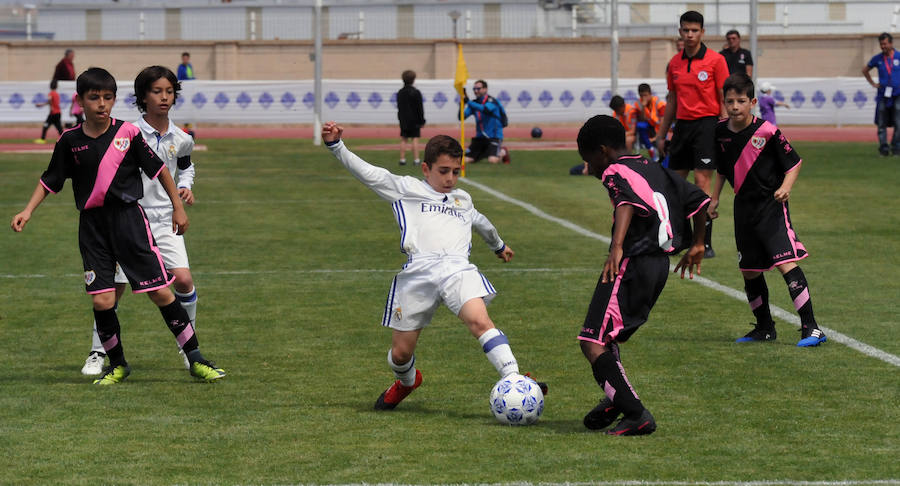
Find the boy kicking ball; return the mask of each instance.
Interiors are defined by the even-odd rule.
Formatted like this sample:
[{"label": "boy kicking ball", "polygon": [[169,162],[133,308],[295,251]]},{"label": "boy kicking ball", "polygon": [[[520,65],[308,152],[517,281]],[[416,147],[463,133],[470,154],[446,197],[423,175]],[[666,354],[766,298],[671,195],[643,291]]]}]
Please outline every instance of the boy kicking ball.
[{"label": "boy kicking ball", "polygon": [[[422,374],[416,367],[414,350],[421,330],[429,324],[436,309],[442,302],[463,321],[481,346],[488,360],[502,377],[519,372],[518,364],[505,335],[495,327],[487,312],[486,304],[497,294],[492,285],[468,259],[473,228],[501,260],[508,263],[515,253],[503,241],[490,221],[475,209],[470,194],[455,187],[460,173],[463,149],[453,137],[438,135],[429,140],[424,150],[423,179],[394,175],[385,169],[371,165],[350,151],[342,141],[343,127],[333,122],[326,122],[322,130],[322,137],[332,154],[361,182],[391,204],[401,235],[401,250],[409,257],[402,270],[394,277],[383,312],[382,325],[392,329],[392,340],[387,360],[397,380],[379,396],[374,406],[375,410],[392,410],[422,383]],[[547,392],[546,385],[539,382],[543,392]]]},{"label": "boy kicking ball", "polygon": [[826,336],[818,327],[814,316],[808,285],[804,274],[796,262],[806,257],[808,253],[797,237],[792,226],[788,205],[791,190],[799,174],[801,159],[787,140],[774,125],[750,114],[756,103],[753,81],[746,75],[741,73],[728,77],[723,87],[728,118],[718,123],[715,134],[718,150],[718,177],[709,211],[709,216],[716,219],[720,195],[726,179],[733,186],[735,194],[733,215],[740,270],[744,277],[746,294],[752,311],[757,321],[753,330],[736,342],[772,341],[776,339],[775,325],[769,310],[768,290],[763,272],[776,267],[782,275],[801,320],[801,337],[796,346],[805,347],[816,346],[826,341]]}]

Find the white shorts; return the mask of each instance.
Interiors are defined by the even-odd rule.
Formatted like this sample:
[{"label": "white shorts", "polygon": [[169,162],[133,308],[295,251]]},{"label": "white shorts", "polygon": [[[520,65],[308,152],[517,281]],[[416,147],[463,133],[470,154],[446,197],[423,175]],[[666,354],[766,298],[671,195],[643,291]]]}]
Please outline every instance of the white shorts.
[{"label": "white shorts", "polygon": [[429,324],[437,307],[442,302],[457,316],[463,305],[472,298],[483,298],[487,305],[496,295],[496,291],[486,277],[479,272],[476,266],[468,262],[467,258],[453,257],[447,257],[440,259],[428,259],[413,262],[394,277],[386,302],[382,322],[383,326],[402,331],[420,330]]},{"label": "white shorts", "polygon": [[[189,262],[183,236],[173,232],[171,216],[173,210],[165,208],[149,209],[145,208],[144,210],[157,246],[167,269],[180,268],[189,268]],[[117,263],[115,279],[116,283],[127,284],[128,280]]]}]

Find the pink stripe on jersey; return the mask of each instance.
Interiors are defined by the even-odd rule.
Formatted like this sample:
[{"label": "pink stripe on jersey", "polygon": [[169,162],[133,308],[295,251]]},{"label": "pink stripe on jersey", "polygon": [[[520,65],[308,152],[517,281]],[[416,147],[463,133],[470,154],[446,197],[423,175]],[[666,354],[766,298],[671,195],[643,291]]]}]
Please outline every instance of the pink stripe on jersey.
[{"label": "pink stripe on jersey", "polygon": [[808,287],[803,290],[801,294],[796,297],[793,301],[796,310],[800,311],[799,310],[809,301],[810,297]]},{"label": "pink stripe on jersey", "polygon": [[[734,193],[738,194],[749,172],[759,156],[759,155],[776,131],[776,127],[765,120],[744,147],[734,167]],[[754,140],[758,140],[760,137],[763,143],[754,144]],[[757,118],[754,117],[754,123]]]},{"label": "pink stripe on jersey", "polygon": [[[92,191],[85,204],[84,208],[86,209],[103,206],[104,201],[110,186],[130,146],[130,142],[139,132],[139,128],[129,123],[123,123],[114,136],[113,141],[107,149],[100,162],[96,179]],[[122,139],[127,139],[129,144],[124,144],[118,141]]]},{"label": "pink stripe on jersey", "polygon": [[[669,238],[674,237],[672,227],[668,217],[668,207],[662,207],[654,196],[655,192],[650,186],[646,179],[633,170],[622,164],[611,164],[603,174],[603,179],[612,174],[617,174],[626,180],[631,188],[639,198],[643,201],[645,205],[654,209],[660,219],[661,223],[664,222],[666,231]],[[642,209],[646,210],[645,206],[631,202],[623,202],[619,204],[631,204]]]},{"label": "pink stripe on jersey", "polygon": [[786,227],[787,234],[791,243],[794,252],[794,256],[798,256],[798,250],[802,250],[805,252],[806,250],[804,246],[798,239],[795,233],[790,224],[789,219],[787,205],[786,203],[782,203],[783,212],[784,216],[784,223]]}]

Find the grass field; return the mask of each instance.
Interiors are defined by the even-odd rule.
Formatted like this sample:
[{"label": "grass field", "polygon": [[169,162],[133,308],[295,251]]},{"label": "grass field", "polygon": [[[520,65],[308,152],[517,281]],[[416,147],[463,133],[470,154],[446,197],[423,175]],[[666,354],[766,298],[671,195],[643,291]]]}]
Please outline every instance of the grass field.
[{"label": "grass field", "polygon": [[[147,297],[127,295],[119,307],[125,349],[134,373],[120,386],[98,389],[78,372],[90,347],[91,306],[84,292],[71,187],[45,201],[22,234],[0,230],[0,484],[200,484],[469,483],[751,482],[900,483],[900,368],[832,340],[817,349],[799,349],[795,325],[779,321],[777,343],[735,345],[753,320],[746,302],[692,282],[671,278],[648,323],[622,349],[623,362],[638,393],[656,418],[660,429],[649,437],[614,438],[585,430],[580,420],[601,396],[575,340],[607,251],[606,243],[568,229],[465,182],[461,182],[517,254],[511,263],[502,264],[476,236],[471,258],[501,293],[489,309],[495,322],[508,336],[522,368],[551,384],[544,415],[537,426],[513,429],[495,423],[486,400],[497,375],[462,325],[444,308],[422,335],[416,358],[425,383],[393,413],[375,413],[371,404],[393,379],[385,361],[390,333],[378,325],[391,278],[404,261],[390,207],[350,176],[323,148],[292,140],[207,140],[209,151],[196,153],[197,182],[187,245],[199,294],[198,329],[202,350],[229,373],[220,384],[195,384],[183,368],[172,337]],[[872,144],[797,144],[805,163],[791,199],[794,225],[812,256],[803,262],[819,324],[896,357],[900,354],[898,158],[874,158]],[[594,233],[609,235],[611,205],[597,179],[566,175],[578,157],[572,152],[518,151],[511,166],[472,165],[468,178]],[[49,156],[3,154],[0,158],[0,208],[6,222],[24,206]],[[717,258],[703,262],[703,276],[724,286],[742,290],[732,237],[730,196],[725,198],[715,232]],[[788,293],[779,274],[767,274],[773,304],[794,313]],[[416,167],[397,168],[394,152],[359,151],[364,158],[395,171],[414,174]],[[351,128],[345,137],[350,147],[385,141],[354,140]]]}]

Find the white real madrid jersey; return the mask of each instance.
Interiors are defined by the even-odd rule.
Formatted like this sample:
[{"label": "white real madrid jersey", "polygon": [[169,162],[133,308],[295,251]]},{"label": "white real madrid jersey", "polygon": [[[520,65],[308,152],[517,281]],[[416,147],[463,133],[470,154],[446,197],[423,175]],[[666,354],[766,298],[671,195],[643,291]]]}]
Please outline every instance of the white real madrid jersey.
[{"label": "white real madrid jersey", "polygon": [[[189,158],[194,146],[193,138],[178,127],[170,120],[166,132],[161,134],[141,117],[135,124],[139,127],[147,144],[165,164],[176,183],[176,187],[191,189],[194,177],[194,168]],[[139,202],[143,208],[157,208],[166,207],[171,208],[172,204],[161,183],[156,180],[152,180],[142,173],[144,196]]]},{"label": "white real madrid jersey", "polygon": [[398,176],[383,168],[371,165],[347,149],[344,143],[340,141],[329,148],[337,159],[359,180],[383,199],[391,203],[401,234],[401,250],[408,255],[410,261],[420,258],[452,256],[468,257],[471,248],[472,228],[479,234],[493,251],[498,251],[505,246],[496,229],[489,220],[475,209],[470,194],[456,187],[450,193],[441,193],[433,189],[426,181],[409,176]]}]

